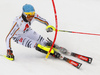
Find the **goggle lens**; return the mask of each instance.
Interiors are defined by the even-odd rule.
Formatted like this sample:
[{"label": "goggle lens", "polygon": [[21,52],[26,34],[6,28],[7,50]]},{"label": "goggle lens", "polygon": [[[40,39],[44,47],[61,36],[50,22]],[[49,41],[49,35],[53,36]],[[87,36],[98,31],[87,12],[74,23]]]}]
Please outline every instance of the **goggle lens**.
[{"label": "goggle lens", "polygon": [[28,18],[33,18],[35,14],[35,12],[24,12],[24,13],[27,17]]}]

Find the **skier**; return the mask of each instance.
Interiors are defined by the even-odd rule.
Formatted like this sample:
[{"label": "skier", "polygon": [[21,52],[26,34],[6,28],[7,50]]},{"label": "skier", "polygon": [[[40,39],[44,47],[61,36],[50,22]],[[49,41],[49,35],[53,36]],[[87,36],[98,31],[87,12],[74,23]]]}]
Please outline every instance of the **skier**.
[{"label": "skier", "polygon": [[[50,41],[45,40],[44,38],[33,30],[30,28],[32,27],[30,27],[33,21],[36,20],[46,25],[47,26],[46,29],[47,32],[51,32],[55,30],[55,27],[54,27],[46,20],[41,17],[36,13],[35,14],[35,10],[33,6],[29,4],[25,4],[22,8],[22,15],[15,18],[15,20],[13,22],[12,27],[9,33],[6,38],[7,52],[7,53],[6,57],[9,58],[13,58],[14,60],[14,56],[11,46],[11,39],[12,39],[19,44],[20,44],[26,47],[30,48],[34,48],[39,51],[48,54],[46,53],[50,50],[50,46],[52,45],[52,42]],[[60,57],[60,53],[56,51],[53,49],[52,50],[50,54],[51,55],[55,57],[55,58],[59,58]],[[63,53],[67,53],[67,50],[66,49],[62,47],[62,48],[57,45],[54,45],[54,48],[58,49]]]}]

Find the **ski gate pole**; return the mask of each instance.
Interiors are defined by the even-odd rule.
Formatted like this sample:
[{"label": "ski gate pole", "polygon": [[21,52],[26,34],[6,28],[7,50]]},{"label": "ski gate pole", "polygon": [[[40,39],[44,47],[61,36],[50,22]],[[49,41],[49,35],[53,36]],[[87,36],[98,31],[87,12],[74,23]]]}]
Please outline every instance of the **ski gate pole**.
[{"label": "ski gate pole", "polygon": [[57,14],[55,5],[54,0],[52,0],[53,8],[54,8],[55,20],[56,25],[55,36],[51,47],[45,58],[47,59],[48,58],[53,47],[56,40],[57,34],[58,29],[57,31],[58,26],[57,15]]}]

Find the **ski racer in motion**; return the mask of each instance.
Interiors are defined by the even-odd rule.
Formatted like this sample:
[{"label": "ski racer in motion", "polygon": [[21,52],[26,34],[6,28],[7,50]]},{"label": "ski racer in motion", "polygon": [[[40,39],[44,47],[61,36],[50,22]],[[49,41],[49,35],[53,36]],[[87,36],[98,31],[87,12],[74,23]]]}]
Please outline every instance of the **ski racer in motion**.
[{"label": "ski racer in motion", "polygon": [[[41,17],[36,13],[34,8],[33,6],[29,4],[25,4],[22,8],[22,12],[21,16],[17,16],[13,22],[12,27],[9,33],[6,38],[7,52],[7,53],[6,57],[9,58],[13,59],[14,61],[14,56],[13,51],[11,47],[11,39],[12,39],[17,43],[29,48],[34,48],[39,51],[43,53],[47,54],[50,49],[51,44],[52,46],[52,41],[50,40],[46,40],[39,34],[33,30],[32,31],[31,24],[34,23],[32,22],[36,20],[44,24],[45,26],[46,24],[46,31],[49,32],[53,32],[55,29],[55,27],[54,27],[46,20]],[[65,54],[67,54],[67,50],[65,48],[61,47],[59,47],[59,46],[55,44],[54,47],[54,49],[53,48],[50,54],[51,55],[56,58],[60,58],[61,54],[58,52],[54,50],[55,49],[61,50],[59,51]]]}]

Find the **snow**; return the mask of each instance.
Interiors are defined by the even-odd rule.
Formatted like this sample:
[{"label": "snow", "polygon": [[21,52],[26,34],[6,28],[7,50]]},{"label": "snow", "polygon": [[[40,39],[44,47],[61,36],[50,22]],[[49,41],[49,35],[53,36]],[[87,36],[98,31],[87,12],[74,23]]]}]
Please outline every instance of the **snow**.
[{"label": "snow", "polygon": [[[77,61],[83,63],[80,69],[78,69],[69,64],[65,62],[54,58],[50,56],[49,57],[46,61],[45,58],[46,55],[39,52],[34,49],[30,49],[17,44],[12,40],[12,46],[14,53],[15,57],[15,61],[10,61],[1,56],[0,57],[0,75],[78,75],[99,75],[100,73],[100,36],[86,35],[76,34],[64,32],[58,32],[58,35],[55,43],[66,48],[70,51],[85,55],[90,56],[94,59],[93,60],[92,64],[89,64],[78,59],[70,56],[67,56],[67,57]],[[54,0],[56,5],[58,20],[58,29],[65,30],[77,31],[84,32],[100,34],[100,1],[98,0]],[[52,4],[52,0],[8,0],[4,0],[0,2],[0,37],[0,54],[6,54],[6,46],[5,39],[12,25],[12,22],[14,18],[22,13],[22,6],[27,3],[32,4],[35,8],[36,12],[42,17],[48,20],[52,23],[53,26],[55,26],[55,20],[53,8]],[[53,40],[54,36],[54,32],[52,33],[46,33],[45,29],[45,25],[42,24],[36,21],[32,24],[33,31],[34,30],[40,34],[45,38],[48,37]]]}]

